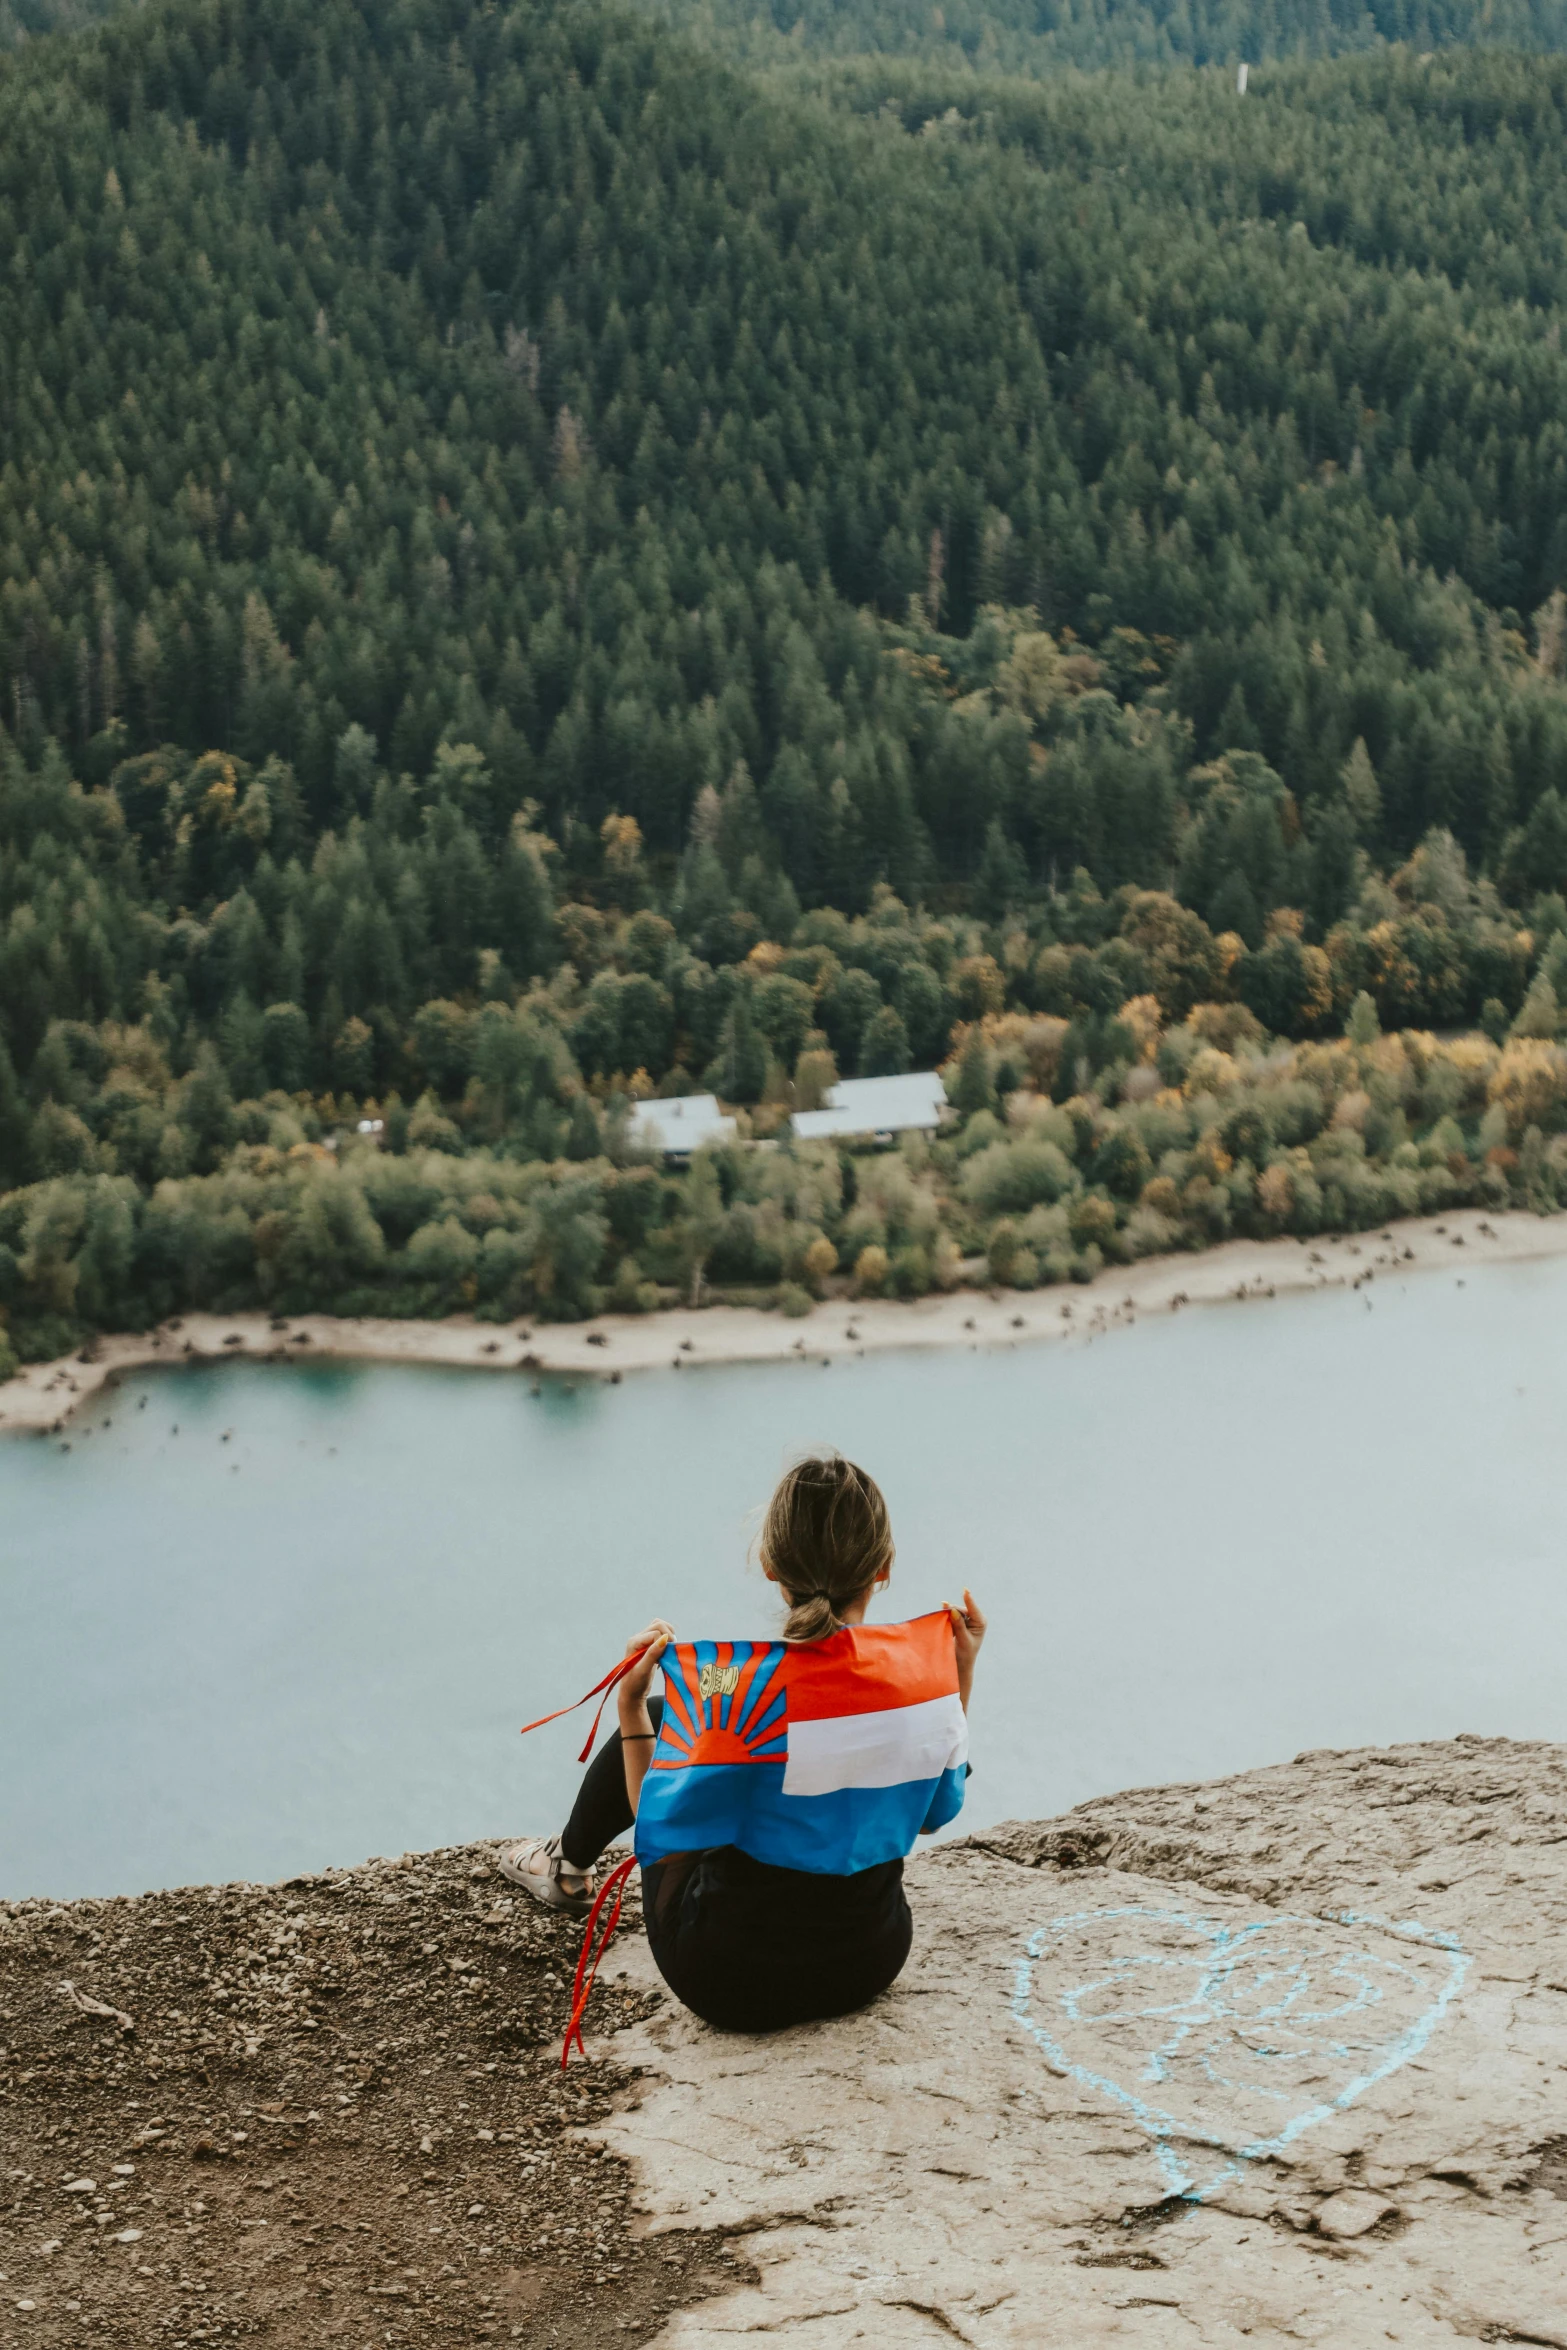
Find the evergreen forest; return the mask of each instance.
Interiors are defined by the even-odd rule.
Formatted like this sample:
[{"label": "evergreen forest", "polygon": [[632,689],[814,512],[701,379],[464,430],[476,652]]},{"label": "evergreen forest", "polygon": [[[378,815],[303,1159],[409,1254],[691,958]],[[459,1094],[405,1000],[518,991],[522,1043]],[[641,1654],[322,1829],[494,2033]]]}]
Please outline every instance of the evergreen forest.
[{"label": "evergreen forest", "polygon": [[[1423,1207],[1567,1201],[1567,68],[1552,7],[1299,9],[956,5],[920,21],[872,1],[754,15],[573,0],[149,0],[111,12],[0,1],[0,558],[0,1368],[193,1306],[573,1316],[685,1295],[765,1296],[798,1313],[835,1284],[907,1294],[978,1275],[1023,1288],[1235,1233],[1350,1229]],[[887,1155],[794,1144],[787,1120],[842,1076],[944,1065],[958,1116],[949,1134]],[[632,1099],[711,1089],[758,1139],[671,1174],[629,1146]],[[1235,55],[1275,59],[1236,90]]]}]

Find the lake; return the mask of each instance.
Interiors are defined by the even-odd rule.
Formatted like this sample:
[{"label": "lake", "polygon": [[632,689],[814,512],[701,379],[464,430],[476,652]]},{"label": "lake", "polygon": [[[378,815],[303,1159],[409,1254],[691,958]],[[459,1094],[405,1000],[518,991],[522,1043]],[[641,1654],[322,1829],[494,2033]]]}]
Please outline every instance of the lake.
[{"label": "lake", "polygon": [[1567,1739],[1567,1576],[1562,1573],[1567,1260],[1407,1280],[1163,1317],[1101,1339],[1007,1351],[639,1374],[617,1388],[456,1371],[231,1364],[127,1379],[58,1442],[0,1441],[0,1894],[106,1894],[228,1878],[263,1880],[388,1852],[559,1826],[570,1799],[586,1714],[518,1740],[518,1724],[581,1695],[655,1612],[689,1635],[766,1635],[779,1620],[747,1551],[755,1511],[793,1451],[836,1443],[883,1482],[899,1546],[889,1615],[914,1615],[972,1585],[993,1624],[977,1683],[968,1825],[1055,1812],[1096,1793],[1285,1760],[1298,1750],[1477,1732]]}]

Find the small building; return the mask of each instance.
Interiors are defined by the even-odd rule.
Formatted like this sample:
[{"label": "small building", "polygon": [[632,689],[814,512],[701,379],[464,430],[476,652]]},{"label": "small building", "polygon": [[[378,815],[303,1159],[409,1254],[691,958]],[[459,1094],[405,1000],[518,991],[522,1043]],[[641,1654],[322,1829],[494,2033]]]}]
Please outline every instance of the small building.
[{"label": "small building", "polygon": [[737,1138],[736,1120],[722,1113],[715,1095],[702,1095],[642,1100],[632,1104],[628,1136],[634,1146],[661,1153],[666,1159],[684,1159],[704,1145],[732,1143]]},{"label": "small building", "polygon": [[940,1126],[948,1106],[944,1085],[937,1071],[840,1081],[829,1094],[826,1108],[795,1113],[792,1124],[796,1139],[887,1139],[906,1131],[934,1131]]}]

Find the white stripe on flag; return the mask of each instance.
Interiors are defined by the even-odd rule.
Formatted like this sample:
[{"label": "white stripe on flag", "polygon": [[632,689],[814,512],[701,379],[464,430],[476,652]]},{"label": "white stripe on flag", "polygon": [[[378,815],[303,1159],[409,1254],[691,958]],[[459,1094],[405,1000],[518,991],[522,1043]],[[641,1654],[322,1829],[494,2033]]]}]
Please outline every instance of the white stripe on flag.
[{"label": "white stripe on flag", "polygon": [[884,1788],[934,1778],[966,1761],[968,1750],[966,1719],[957,1693],[903,1707],[788,1723],[784,1795],[818,1796],[850,1788]]}]

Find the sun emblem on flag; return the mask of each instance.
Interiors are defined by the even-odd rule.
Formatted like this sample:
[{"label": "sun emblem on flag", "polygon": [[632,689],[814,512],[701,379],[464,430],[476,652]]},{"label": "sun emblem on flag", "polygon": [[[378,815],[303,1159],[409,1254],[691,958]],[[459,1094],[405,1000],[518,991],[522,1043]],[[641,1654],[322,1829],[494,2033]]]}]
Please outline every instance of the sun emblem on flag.
[{"label": "sun emblem on flag", "polygon": [[778,1669],[785,1653],[780,1644],[702,1642],[672,1647],[662,1660],[666,1709],[652,1767],[664,1769],[786,1761],[786,1697]]}]

